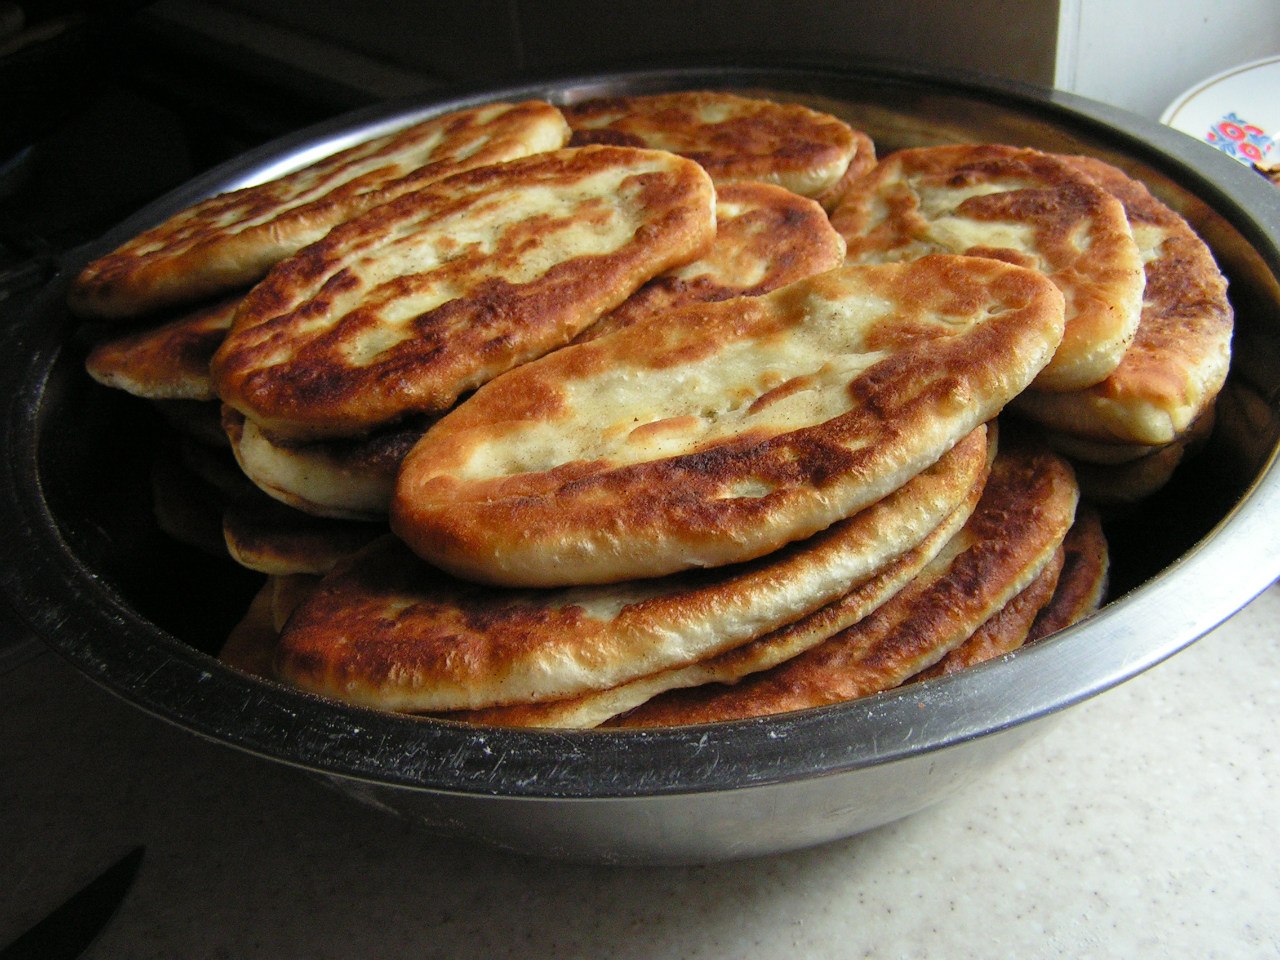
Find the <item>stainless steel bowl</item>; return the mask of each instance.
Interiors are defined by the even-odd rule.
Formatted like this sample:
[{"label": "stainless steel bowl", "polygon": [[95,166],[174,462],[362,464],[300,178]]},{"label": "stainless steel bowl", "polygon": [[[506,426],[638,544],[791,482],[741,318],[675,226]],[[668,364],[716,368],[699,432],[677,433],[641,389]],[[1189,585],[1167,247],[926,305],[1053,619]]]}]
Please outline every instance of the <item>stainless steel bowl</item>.
[{"label": "stainless steel bowl", "polygon": [[[847,836],[917,811],[965,785],[1006,752],[1034,737],[1051,715],[1143,671],[1199,638],[1280,576],[1280,477],[1272,467],[1280,431],[1280,193],[1238,163],[1165,127],[1067,94],[912,71],[801,66],[760,69],[672,69],[555,80],[358,113],[278,142],[209,173],[139,213],[92,247],[76,251],[41,297],[5,326],[3,360],[3,588],[30,625],[83,672],[136,705],[195,733],[321,775],[352,795],[422,821],[440,832],[539,855],[613,862],[691,862],[779,851]],[[955,676],[841,705],[750,721],[654,731],[534,732],[474,728],[352,708],[237,674],[211,656],[246,604],[256,581],[230,564],[205,558],[164,538],[151,519],[145,478],[158,427],[142,404],[98,387],[83,374],[82,334],[63,306],[67,280],[87,261],[140,229],[206,195],[268,177],[360,137],[431,114],[494,99],[544,97],[556,101],[676,88],[721,88],[813,104],[868,130],[883,153],[898,146],[947,141],[999,141],[1098,155],[1136,173],[1201,229],[1227,272],[1238,317],[1234,366],[1209,448],[1148,503],[1111,519],[1115,596],[1098,615],[1035,646]]]}]

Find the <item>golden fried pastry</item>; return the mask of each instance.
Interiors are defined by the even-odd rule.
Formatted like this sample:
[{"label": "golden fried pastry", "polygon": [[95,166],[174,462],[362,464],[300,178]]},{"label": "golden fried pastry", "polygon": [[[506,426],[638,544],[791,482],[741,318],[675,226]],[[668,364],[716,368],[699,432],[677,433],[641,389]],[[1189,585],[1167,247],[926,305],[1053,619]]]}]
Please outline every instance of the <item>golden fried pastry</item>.
[{"label": "golden fried pastry", "polygon": [[1114,167],[1092,158],[1068,156],[1065,160],[1122,201],[1145,265],[1146,283],[1139,326],[1118,367],[1104,381],[1080,391],[1061,393],[1030,391],[1017,402],[1019,411],[1057,432],[1095,443],[1157,446],[1176,441],[1211,404],[1224,383],[1230,362],[1233,312],[1226,295],[1226,283],[1209,250],[1182,217],[1154,197],[1145,186]]},{"label": "golden fried pastry", "polygon": [[1098,610],[1106,597],[1109,577],[1109,548],[1098,511],[1086,503],[1080,503],[1075,520],[1064,542],[1064,564],[1051,600],[1038,614],[1026,639],[1026,643],[1033,643],[1075,624]]},{"label": "golden fried pastry", "polygon": [[653,279],[578,337],[575,343],[588,340],[689,303],[718,301],[741,295],[755,296],[843,264],[845,242],[831,226],[825,212],[814,202],[775,185],[741,181],[716,188],[717,229],[714,244],[704,256]]},{"label": "golden fried pastry", "polygon": [[555,590],[509,590],[456,580],[418,560],[394,538],[382,539],[340,566],[292,613],[280,639],[281,677],[308,690],[386,709],[416,711],[458,710],[560,699],[607,688],[723,653],[824,606],[912,550],[965,502],[987,468],[985,433],[979,429],[886,500],[811,537],[751,563],[626,583]]},{"label": "golden fried pastry", "polygon": [[910,678],[909,683],[954,673],[1009,652],[1023,645],[1039,613],[1051,600],[1063,568],[1064,551],[1060,546],[1037,577],[1027,586],[977,628],[971,636],[958,646],[950,650],[942,659]]},{"label": "golden fried pastry", "polygon": [[324,575],[340,562],[386,532],[384,524],[316,517],[306,514],[266,498],[256,504],[230,504],[223,512],[222,527],[227,549],[232,559],[244,567],[274,576],[297,574]]},{"label": "golden fried pastry", "polygon": [[97,382],[147,399],[164,400],[212,401],[216,398],[209,374],[211,358],[225,337],[242,296],[236,295],[198,309],[159,326],[117,336],[99,343],[91,350],[86,360],[86,370]]},{"label": "golden fried pastry", "polygon": [[236,459],[245,476],[269,496],[300,511],[320,517],[350,520],[386,520],[400,463],[424,430],[417,426],[392,427],[365,438],[301,442],[275,437],[228,406],[223,409],[223,426]]},{"label": "golden fried pastry", "polygon": [[1066,330],[1058,352],[1034,384],[1043,391],[1077,390],[1102,381],[1116,369],[1138,326],[1144,279],[1139,251],[1120,202],[1060,159],[1041,152],[1000,145],[953,145],[903,150],[888,156],[846,192],[832,215],[833,225],[846,237],[849,262],[872,263],[906,260],[941,252],[989,256],[1041,270],[1061,288],[1066,298]]},{"label": "golden fried pastry", "polygon": [[498,103],[438,116],[350,147],[277,179],[215,196],[177,214],[86,265],[69,290],[69,305],[79,314],[98,317],[128,317],[198,300],[255,283],[277,262],[324,236],[330,228],[376,205],[457,172],[564,146],[569,134],[562,115],[547,103],[533,101],[517,104]]},{"label": "golden fried pastry", "polygon": [[576,145],[595,143],[648,147],[667,150],[695,160],[706,169],[718,185],[746,180],[774,183],[805,197],[824,197],[836,189],[851,168],[856,175],[875,164],[874,150],[870,138],[835,117],[802,106],[749,98],[718,91],[691,91],[594,99],[562,107]]},{"label": "golden fried pastry", "polygon": [[913,682],[954,673],[1042,639],[1083,619],[1098,609],[1106,592],[1109,564],[1107,543],[1097,511],[1084,502],[1078,505],[1075,519],[1059,551],[1037,578],[980,627],[971,637],[932,666],[911,678]]},{"label": "golden fried pastry", "polygon": [[606,725],[611,726],[664,726],[738,719],[846,701],[894,687],[933,664],[962,643],[1038,577],[1060,548],[1074,515],[1079,493],[1069,465],[1045,448],[1017,447],[999,452],[979,503],[966,525],[916,577],[871,614],[813,648],[769,670],[746,677],[734,685],[712,684],[667,692]]},{"label": "golden fried pastry", "polygon": [[430,428],[402,464],[392,509],[392,528],[421,556],[458,576],[507,585],[547,586],[624,580],[752,559],[822,529],[898,488],[1020,392],[1051,356],[1062,334],[1062,299],[1056,288],[1037,272],[982,258],[932,257],[909,263],[841,268],[758,297],[685,307],[658,323],[645,323],[549,355],[490,383]]},{"label": "golden fried pastry", "polygon": [[[794,622],[720,654],[683,666],[663,671],[611,688],[560,700],[440,714],[444,718],[485,725],[523,727],[589,728],[636,707],[665,691],[713,683],[726,684],[777,665],[813,647],[866,616],[899,591],[928,564],[968,520],[982,492],[986,471],[964,500],[919,543],[870,576],[852,583],[846,594]],[[895,509],[901,497],[912,489],[912,483],[859,513],[859,522],[887,509]],[[994,455],[994,428],[988,435],[988,453]]]},{"label": "golden fried pastry", "polygon": [[214,385],[222,400],[277,437],[312,439],[360,436],[410,416],[443,412],[463,392],[569,341],[652,277],[705,253],[714,238],[714,186],[693,162],[660,151],[591,147],[548,152],[459,174],[381,206],[332,230],[325,238],[278,265],[241,303],[231,332],[213,360]]}]

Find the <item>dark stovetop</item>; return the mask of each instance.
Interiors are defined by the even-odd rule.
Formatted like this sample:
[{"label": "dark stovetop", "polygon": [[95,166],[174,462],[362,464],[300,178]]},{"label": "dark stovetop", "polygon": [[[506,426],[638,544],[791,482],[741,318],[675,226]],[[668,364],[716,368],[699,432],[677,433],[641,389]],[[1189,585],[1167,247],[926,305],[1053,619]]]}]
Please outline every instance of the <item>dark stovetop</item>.
[{"label": "dark stovetop", "polygon": [[25,31],[0,37],[0,102],[17,105],[0,128],[0,305],[48,279],[52,260],[61,252],[91,240],[145,204],[201,172],[252,147],[361,104],[360,92],[304,85],[284,72],[238,63],[213,45],[198,46],[163,31],[136,0],[92,4],[25,4]]}]

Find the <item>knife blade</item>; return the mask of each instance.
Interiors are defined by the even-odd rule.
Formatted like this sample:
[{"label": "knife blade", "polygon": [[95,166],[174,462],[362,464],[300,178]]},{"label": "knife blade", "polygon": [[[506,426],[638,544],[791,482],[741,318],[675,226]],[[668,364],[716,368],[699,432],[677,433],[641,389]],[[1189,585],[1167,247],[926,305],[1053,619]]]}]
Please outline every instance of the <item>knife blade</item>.
[{"label": "knife blade", "polygon": [[74,960],[88,948],[106,926],[130,889],[143,857],[145,847],[139,846],[131,850],[0,952],[0,960]]}]

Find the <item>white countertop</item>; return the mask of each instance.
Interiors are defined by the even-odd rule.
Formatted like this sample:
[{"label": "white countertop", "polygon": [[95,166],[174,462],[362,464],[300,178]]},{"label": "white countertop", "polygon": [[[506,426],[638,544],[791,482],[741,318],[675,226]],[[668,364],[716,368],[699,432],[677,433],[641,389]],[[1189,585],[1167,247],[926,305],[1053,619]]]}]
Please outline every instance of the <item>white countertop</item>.
[{"label": "white countertop", "polygon": [[151,718],[92,686],[50,652],[12,665],[0,680],[0,944],[7,943],[132,845],[146,844],[146,856],[130,894],[88,958],[464,958],[537,957],[699,958],[894,957],[1280,957],[1280,650],[1280,587],[1273,587],[1223,627],[1163,665],[1068,712],[991,775],[934,808],[873,832],[810,850],[744,862],[680,868],[585,867],[531,860],[433,838],[417,827],[357,804],[300,772],[203,741]]}]

